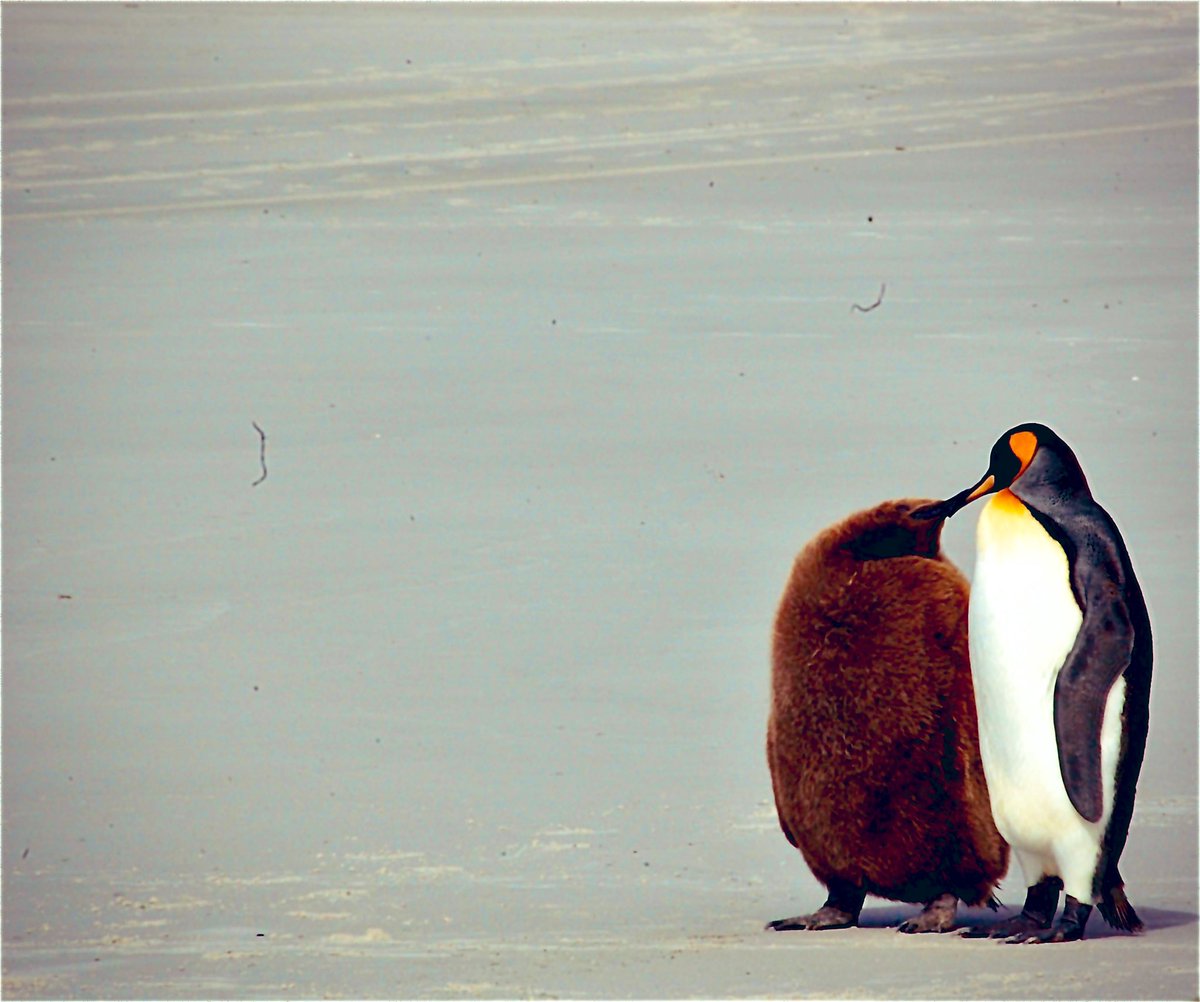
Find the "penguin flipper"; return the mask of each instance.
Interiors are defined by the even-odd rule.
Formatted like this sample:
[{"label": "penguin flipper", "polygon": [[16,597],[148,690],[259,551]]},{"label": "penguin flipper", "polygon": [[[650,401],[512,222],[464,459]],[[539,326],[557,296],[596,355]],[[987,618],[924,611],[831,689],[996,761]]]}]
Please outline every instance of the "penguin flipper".
[{"label": "penguin flipper", "polygon": [[1094,587],[1086,597],[1084,617],[1077,638],[1057,677],[1054,695],[1054,720],[1061,774],[1071,803],[1084,819],[1096,823],[1103,814],[1104,800],[1101,770],[1101,731],[1109,692],[1131,663],[1134,645],[1134,629],[1129,610],[1119,589],[1109,579]]}]

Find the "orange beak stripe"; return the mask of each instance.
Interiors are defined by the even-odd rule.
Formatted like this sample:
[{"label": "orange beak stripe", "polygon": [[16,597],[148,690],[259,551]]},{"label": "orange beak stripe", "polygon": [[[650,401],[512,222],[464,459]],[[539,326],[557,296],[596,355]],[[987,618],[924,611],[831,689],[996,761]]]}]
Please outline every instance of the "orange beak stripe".
[{"label": "orange beak stripe", "polygon": [[989,474],[966,498],[967,503],[971,502],[991,491],[995,485],[995,477]]}]

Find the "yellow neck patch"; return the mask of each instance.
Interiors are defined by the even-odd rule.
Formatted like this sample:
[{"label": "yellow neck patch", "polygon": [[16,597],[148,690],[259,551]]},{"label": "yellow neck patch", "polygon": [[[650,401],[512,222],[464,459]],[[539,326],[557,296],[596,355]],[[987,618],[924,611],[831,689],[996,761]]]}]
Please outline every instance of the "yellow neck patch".
[{"label": "yellow neck patch", "polygon": [[1050,538],[1025,505],[1009,490],[1003,489],[990,497],[982,510],[977,527],[977,544],[980,552],[987,550],[994,554],[1005,553],[1033,552],[1045,545]]},{"label": "yellow neck patch", "polygon": [[1011,516],[1028,516],[1028,508],[1008,489],[1003,489],[990,498],[986,507],[993,513]]}]

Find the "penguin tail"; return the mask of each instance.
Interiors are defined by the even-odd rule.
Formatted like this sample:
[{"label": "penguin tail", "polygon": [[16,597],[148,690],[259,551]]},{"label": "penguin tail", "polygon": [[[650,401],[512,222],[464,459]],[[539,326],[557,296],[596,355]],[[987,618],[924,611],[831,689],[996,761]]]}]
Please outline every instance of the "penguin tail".
[{"label": "penguin tail", "polygon": [[993,911],[998,911],[1003,906],[1003,902],[993,893],[985,903],[988,908]]},{"label": "penguin tail", "polygon": [[1135,934],[1144,932],[1144,925],[1124,893],[1123,885],[1118,885],[1104,892],[1097,907],[1104,920],[1112,927]]}]

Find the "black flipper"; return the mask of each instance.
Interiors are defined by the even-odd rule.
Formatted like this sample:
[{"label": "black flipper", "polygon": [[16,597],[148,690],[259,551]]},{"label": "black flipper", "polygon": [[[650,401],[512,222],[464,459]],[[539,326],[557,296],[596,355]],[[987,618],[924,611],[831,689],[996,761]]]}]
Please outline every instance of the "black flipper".
[{"label": "black flipper", "polygon": [[1126,603],[1116,583],[1102,575],[1092,575],[1087,587],[1082,624],[1074,645],[1058,675],[1054,696],[1054,719],[1061,772],[1066,790],[1075,809],[1088,821],[1097,822],[1102,815],[1104,806],[1102,781],[1100,736],[1108,696],[1116,680],[1122,676],[1130,665],[1134,646],[1134,630]]}]

